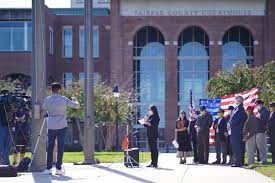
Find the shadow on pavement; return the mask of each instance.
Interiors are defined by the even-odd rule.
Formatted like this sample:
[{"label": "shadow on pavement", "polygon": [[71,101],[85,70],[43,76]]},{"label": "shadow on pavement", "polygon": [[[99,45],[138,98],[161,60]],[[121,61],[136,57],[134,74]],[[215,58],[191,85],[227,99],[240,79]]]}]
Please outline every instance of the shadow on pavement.
[{"label": "shadow on pavement", "polygon": [[54,181],[58,181],[62,182],[73,180],[82,180],[82,178],[72,179],[72,177],[65,175],[44,175],[40,173],[32,173],[32,176],[35,183],[52,183]]},{"label": "shadow on pavement", "polygon": [[129,174],[126,173],[121,171],[109,168],[104,166],[98,165],[91,165],[93,166],[100,169],[113,173],[126,177],[130,179],[132,179],[136,181],[139,181],[145,183],[155,183],[155,182],[147,180],[148,179],[145,179]]}]

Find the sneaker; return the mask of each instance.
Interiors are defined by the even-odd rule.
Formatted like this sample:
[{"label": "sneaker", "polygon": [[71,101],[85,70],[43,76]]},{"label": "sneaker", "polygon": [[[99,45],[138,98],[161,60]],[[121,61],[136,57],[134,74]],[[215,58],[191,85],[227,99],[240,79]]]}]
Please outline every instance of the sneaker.
[{"label": "sneaker", "polygon": [[56,171],[55,175],[64,175],[65,173],[65,169],[63,167],[62,169],[58,170],[60,169],[56,169]]},{"label": "sneaker", "polygon": [[44,175],[48,175],[52,174],[52,169],[47,169],[43,171],[42,174]]}]

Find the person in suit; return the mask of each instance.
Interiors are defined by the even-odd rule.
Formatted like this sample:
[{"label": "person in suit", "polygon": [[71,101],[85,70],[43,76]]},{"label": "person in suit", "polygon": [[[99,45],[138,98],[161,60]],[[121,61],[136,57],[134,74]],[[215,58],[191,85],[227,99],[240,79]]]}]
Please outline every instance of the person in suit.
[{"label": "person in suit", "polygon": [[260,122],[257,129],[256,140],[256,145],[258,149],[259,154],[261,163],[263,164],[267,164],[267,138],[266,133],[267,129],[267,125],[269,118],[270,115],[268,110],[267,109],[263,104],[263,101],[261,100],[257,100],[255,103],[259,113],[260,114],[256,116],[260,119],[261,123]]},{"label": "person in suit", "polygon": [[[193,163],[197,164],[199,160],[198,158],[197,147],[197,132],[195,126],[196,120],[192,121],[190,123],[190,133],[189,133],[192,144],[193,153],[194,153]],[[196,119],[199,115],[200,114],[199,111],[196,111],[194,116]]]},{"label": "person in suit", "polygon": [[145,117],[144,119],[145,123],[144,125],[147,129],[147,133],[148,143],[151,154],[151,164],[146,167],[153,167],[157,168],[158,166],[158,155],[157,140],[159,136],[158,131],[158,127],[160,119],[157,108],[155,105],[150,105],[148,113]]},{"label": "person in suit", "polygon": [[215,141],[216,157],[216,161],[211,164],[220,164],[221,162],[221,152],[223,159],[222,164],[226,164],[227,162],[227,147],[226,140],[228,136],[227,127],[227,121],[225,117],[222,115],[224,115],[224,111],[223,109],[219,109],[218,114],[218,118],[214,121],[213,128],[215,131],[215,138],[214,136]]},{"label": "person in suit", "polygon": [[243,138],[243,130],[244,124],[247,118],[243,105],[243,97],[241,96],[236,96],[234,100],[234,102],[236,106],[233,111],[232,115],[229,121],[231,132],[231,140],[232,148],[235,159],[235,164],[231,166],[233,167],[242,167],[244,164],[244,155],[245,145],[242,140]]},{"label": "person in suit", "polygon": [[206,111],[206,110],[205,106],[201,106],[200,109],[200,114],[197,119],[195,127],[197,132],[198,149],[198,153],[199,163],[202,164],[208,164],[209,154],[209,129],[211,128],[213,121],[212,115]]},{"label": "person in suit", "polygon": [[269,149],[271,149],[272,157],[272,164],[275,164],[275,102],[271,102],[273,103],[270,103],[269,108],[270,106],[270,117],[268,123],[268,131],[270,139],[271,148]]},{"label": "person in suit", "polygon": [[248,156],[248,165],[250,165],[254,163],[255,159],[256,144],[256,140],[257,128],[260,122],[259,118],[255,117],[253,112],[254,108],[254,106],[248,106],[246,110],[248,117],[244,125],[243,134],[243,141],[246,142],[246,148]]},{"label": "person in suit", "polygon": [[232,115],[234,108],[233,106],[229,106],[228,109],[228,115],[226,116],[227,124],[227,130],[228,134],[227,141],[227,146],[228,154],[230,158],[228,164],[229,165],[233,165],[234,163],[234,157],[232,148],[231,139],[230,141],[231,137],[231,131],[229,121]]}]

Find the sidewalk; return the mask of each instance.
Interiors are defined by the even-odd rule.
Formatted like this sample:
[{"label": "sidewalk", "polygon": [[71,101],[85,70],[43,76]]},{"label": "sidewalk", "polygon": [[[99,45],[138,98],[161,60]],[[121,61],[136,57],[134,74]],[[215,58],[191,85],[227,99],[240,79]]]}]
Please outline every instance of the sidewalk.
[{"label": "sidewalk", "polygon": [[[142,164],[141,168],[125,168],[122,163],[108,164],[103,164],[88,166],[75,166],[71,164],[65,164],[66,172],[66,176],[54,176],[56,175],[47,176],[40,173],[25,173],[15,178],[0,178],[0,183],[54,183],[58,182],[81,183],[100,183],[104,182],[108,183],[130,183],[128,182],[160,183],[222,183],[274,183],[274,181],[254,171],[241,168],[233,168],[225,166],[201,165],[191,165],[192,158],[188,158],[187,165],[182,165],[178,164],[178,159],[176,159],[174,153],[168,154],[161,154],[159,158],[159,169],[144,167],[148,164]],[[214,154],[211,154],[210,158],[210,162],[214,161]]]}]

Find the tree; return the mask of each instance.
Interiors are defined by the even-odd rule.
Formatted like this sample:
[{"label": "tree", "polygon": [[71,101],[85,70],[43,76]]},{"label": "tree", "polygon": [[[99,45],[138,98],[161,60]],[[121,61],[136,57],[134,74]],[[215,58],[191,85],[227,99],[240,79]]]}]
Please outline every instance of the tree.
[{"label": "tree", "polygon": [[[115,99],[112,92],[112,87],[108,86],[104,81],[103,83],[100,79],[96,81],[94,95],[94,102],[95,108],[94,106],[95,121],[96,125],[102,130],[102,137],[105,144],[106,150],[109,151],[112,149],[112,144],[114,136],[115,128],[116,115],[115,106]],[[74,82],[71,87],[63,91],[63,95],[64,95],[70,98],[74,97],[78,100],[80,104],[80,108],[76,110],[74,109],[68,108],[68,118],[76,117],[74,115],[75,113],[78,119],[83,119],[84,111],[84,94],[83,85],[79,82]],[[125,91],[121,91],[120,97],[117,102],[118,102],[118,121],[120,125],[127,120],[128,114],[128,101],[129,93]]]},{"label": "tree", "polygon": [[214,77],[209,80],[206,87],[207,92],[209,97],[213,98],[240,92],[251,89],[251,88],[258,87],[260,91],[259,97],[267,104],[275,99],[275,61],[272,61],[260,67],[251,68],[246,64],[240,64],[235,66],[232,72],[221,72],[217,73]]}]

